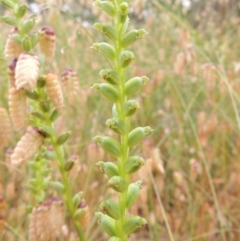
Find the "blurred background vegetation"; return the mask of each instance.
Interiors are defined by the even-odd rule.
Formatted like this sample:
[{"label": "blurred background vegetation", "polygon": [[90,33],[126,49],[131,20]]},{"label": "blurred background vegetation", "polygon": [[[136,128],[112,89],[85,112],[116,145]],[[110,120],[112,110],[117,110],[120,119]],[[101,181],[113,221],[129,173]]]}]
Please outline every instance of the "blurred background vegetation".
[{"label": "blurred background vegetation", "polygon": [[[239,156],[240,146],[239,130],[240,126],[240,40],[240,2],[236,0],[194,0],[190,1],[170,0],[131,0],[130,28],[144,28],[149,32],[147,36],[135,43],[132,49],[136,56],[136,60],[127,75],[149,75],[150,81],[136,97],[143,106],[131,125],[140,126],[150,125],[155,131],[135,152],[146,159],[146,165],[134,179],[143,179],[144,185],[138,204],[131,212],[140,214],[148,219],[148,226],[131,236],[131,240],[212,241],[240,241],[240,160]],[[29,15],[36,15],[38,30],[45,25],[54,28],[57,38],[57,47],[54,61],[48,65],[47,69],[57,71],[60,80],[61,73],[67,68],[72,68],[77,71],[80,87],[79,98],[72,104],[66,102],[66,109],[58,124],[59,131],[69,129],[73,133],[66,149],[68,155],[65,159],[74,158],[75,165],[69,176],[74,192],[83,191],[91,213],[91,219],[86,228],[88,240],[106,240],[96,223],[94,213],[98,208],[99,201],[111,193],[106,187],[106,181],[95,165],[97,161],[110,159],[90,140],[97,134],[112,134],[105,125],[105,121],[111,114],[111,106],[104,98],[90,89],[91,85],[100,80],[98,73],[103,68],[108,68],[108,61],[90,49],[91,44],[104,39],[90,26],[95,22],[109,22],[108,18],[94,7],[91,0],[65,1],[28,1],[30,5]],[[2,151],[0,157],[0,191],[6,202],[6,220],[7,226],[1,241],[26,240],[28,227],[28,216],[24,210],[29,203],[27,192],[27,168],[20,170],[18,175],[13,175],[9,166],[9,154],[22,133],[15,133],[8,148]],[[1,31],[0,40],[0,106],[7,108],[8,81],[7,76],[7,62],[4,56],[4,47],[10,28],[0,22]],[[68,227],[70,232],[63,240],[76,241],[72,228]],[[55,169],[55,179],[58,174],[54,161],[48,164]],[[1,15],[7,14],[6,9],[1,8]],[[49,197],[57,194],[50,190]]]}]

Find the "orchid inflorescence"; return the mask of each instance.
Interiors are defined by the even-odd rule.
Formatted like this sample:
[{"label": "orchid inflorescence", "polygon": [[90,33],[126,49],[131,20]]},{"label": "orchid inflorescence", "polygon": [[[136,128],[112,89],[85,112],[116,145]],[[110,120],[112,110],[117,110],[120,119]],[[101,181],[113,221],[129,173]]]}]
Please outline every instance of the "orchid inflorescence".
[{"label": "orchid inflorescence", "polygon": [[101,70],[99,74],[104,83],[96,83],[91,87],[98,91],[112,103],[112,115],[114,116],[106,121],[106,125],[114,132],[120,136],[119,141],[110,136],[96,136],[92,139],[100,145],[103,149],[117,160],[117,163],[111,162],[98,162],[97,164],[100,168],[109,178],[107,186],[111,188],[118,193],[118,202],[111,200],[105,200],[100,205],[100,212],[96,213],[99,224],[110,237],[109,241],[124,241],[128,240],[129,235],[147,223],[144,218],[137,216],[129,216],[126,210],[132,206],[139,196],[142,182],[140,180],[134,183],[130,183],[131,174],[140,169],[144,164],[144,159],[139,156],[129,156],[130,149],[135,146],[147,135],[153,131],[149,126],[143,127],[137,127],[131,131],[130,119],[139,109],[140,105],[136,100],[127,98],[132,96],[149,81],[148,77],[144,76],[133,77],[126,81],[128,68],[134,60],[134,53],[126,49],[148,32],[143,29],[127,31],[129,22],[129,1],[116,0],[108,1],[97,0],[94,4],[96,6],[110,17],[112,18],[112,24],[106,23],[94,23],[93,28],[100,32],[112,42],[112,45],[106,42],[94,43],[91,47],[105,56],[112,63],[110,68]]}]

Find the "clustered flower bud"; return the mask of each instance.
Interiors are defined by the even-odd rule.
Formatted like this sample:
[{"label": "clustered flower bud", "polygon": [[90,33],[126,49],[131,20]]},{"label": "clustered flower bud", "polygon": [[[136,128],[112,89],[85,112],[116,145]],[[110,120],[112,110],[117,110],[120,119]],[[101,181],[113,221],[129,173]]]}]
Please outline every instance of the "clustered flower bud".
[{"label": "clustered flower bud", "polygon": [[39,44],[41,52],[46,55],[47,58],[53,58],[54,53],[55,49],[56,41],[55,33],[51,28],[45,27],[40,30]]},{"label": "clustered flower bud", "polygon": [[29,127],[28,128],[26,133],[25,133],[17,144],[16,148],[15,148],[14,152],[11,157],[11,163],[14,165],[19,165],[27,161],[34,156],[39,149],[42,145],[44,141],[45,137],[37,128]]},{"label": "clustered flower bud", "polygon": [[50,73],[47,74],[46,79],[46,87],[48,94],[48,95],[50,99],[58,110],[60,110],[63,108],[64,104],[63,100],[63,96],[60,84],[57,78],[56,74],[50,72]]},{"label": "clustered flower bud", "polygon": [[54,240],[60,236],[62,227],[64,224],[64,212],[63,203],[61,199],[57,197],[58,198],[53,198],[46,201],[41,204],[37,207],[34,208],[31,215],[29,231],[29,241],[39,241]]},{"label": "clustered flower bud", "polygon": [[18,58],[19,56],[23,51],[22,47],[13,39],[13,35],[17,33],[18,31],[17,27],[15,27],[10,31],[10,35],[9,33],[5,47],[4,54],[7,59],[11,59]]},{"label": "clustered flower bud", "polygon": [[15,73],[15,77],[16,81],[15,83],[17,90],[23,88],[28,90],[33,91],[37,83],[38,77],[39,77],[40,63],[39,59],[36,55],[32,55],[27,53],[22,53],[19,57],[17,63]]}]

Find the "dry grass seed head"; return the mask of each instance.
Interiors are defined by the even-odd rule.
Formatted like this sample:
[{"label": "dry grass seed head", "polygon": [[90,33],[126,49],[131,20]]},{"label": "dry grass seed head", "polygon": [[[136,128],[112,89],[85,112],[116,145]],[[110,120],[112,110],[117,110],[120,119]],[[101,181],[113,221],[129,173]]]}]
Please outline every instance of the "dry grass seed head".
[{"label": "dry grass seed head", "polygon": [[209,63],[206,63],[202,65],[203,75],[203,77],[206,83],[207,90],[210,92],[213,90],[216,84],[217,78],[216,68],[213,64]]},{"label": "dry grass seed head", "polygon": [[0,239],[1,237],[3,232],[4,226],[4,220],[3,216],[0,215]]},{"label": "dry grass seed head", "polygon": [[55,107],[59,110],[61,110],[64,106],[62,90],[56,74],[50,72],[50,73],[47,74],[46,79],[46,86],[48,94],[48,95],[50,99],[53,103]]},{"label": "dry grass seed head", "polygon": [[23,51],[22,47],[17,43],[13,40],[12,36],[18,32],[18,31],[17,27],[15,27],[10,31],[10,35],[9,33],[5,47],[4,54],[7,59],[11,59],[18,58],[18,57]]},{"label": "dry grass seed head", "polygon": [[86,202],[84,201],[86,200],[82,200],[81,203],[80,203],[78,208],[79,208],[84,211],[83,215],[81,216],[79,220],[81,226],[85,231],[88,227],[90,222],[90,211],[88,206]]},{"label": "dry grass seed head", "polygon": [[49,27],[45,27],[40,30],[39,44],[40,50],[43,54],[45,54],[47,58],[52,59],[54,54],[56,42],[55,32],[50,28]]},{"label": "dry grass seed head", "polygon": [[17,63],[15,73],[15,77],[16,81],[15,83],[16,87],[18,90],[22,88],[27,89],[31,91],[33,91],[36,85],[39,76],[40,66],[40,62],[38,56],[26,53],[22,53],[19,57]]},{"label": "dry grass seed head", "polygon": [[37,128],[29,127],[28,128],[26,132],[22,137],[18,143],[11,158],[11,162],[12,164],[17,166],[27,161],[33,157],[39,149],[43,143],[45,138],[45,137]]},{"label": "dry grass seed head", "polygon": [[10,115],[14,126],[16,130],[19,130],[25,127],[26,127],[27,108],[26,95],[24,90],[18,90],[14,87],[9,90],[9,94],[8,98]]},{"label": "dry grass seed head", "polygon": [[174,72],[179,75],[183,75],[185,73],[186,61],[186,57],[184,52],[180,52],[176,55],[174,63]]},{"label": "dry grass seed head", "polygon": [[188,30],[184,29],[180,29],[178,32],[178,43],[181,48],[186,49],[189,47],[190,41],[190,35]]},{"label": "dry grass seed head", "polygon": [[16,58],[12,60],[8,66],[8,70],[7,70],[9,82],[9,88],[13,88],[13,87],[15,88],[16,87],[15,84],[15,70],[17,62],[17,58]]},{"label": "dry grass seed head", "polygon": [[57,238],[55,237],[59,237],[62,230],[62,228],[64,224],[64,208],[63,201],[59,198],[58,197],[51,199],[50,216],[51,229],[52,237]]},{"label": "dry grass seed head", "polygon": [[0,126],[0,149],[7,146],[9,141],[10,141],[12,133],[12,129],[10,119],[8,114],[6,110],[5,109],[0,107],[0,121],[1,119]]},{"label": "dry grass seed head", "polygon": [[77,98],[79,94],[79,85],[77,73],[72,69],[66,69],[62,74],[61,76],[63,89],[64,93],[68,100],[69,104],[73,104]]}]

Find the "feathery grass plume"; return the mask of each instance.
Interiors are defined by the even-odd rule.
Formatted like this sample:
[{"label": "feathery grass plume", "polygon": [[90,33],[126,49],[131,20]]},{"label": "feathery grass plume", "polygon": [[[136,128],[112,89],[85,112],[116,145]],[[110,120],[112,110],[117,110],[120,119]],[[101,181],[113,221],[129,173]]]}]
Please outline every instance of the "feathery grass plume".
[{"label": "feathery grass plume", "polygon": [[48,94],[48,95],[50,99],[58,110],[61,110],[64,106],[62,90],[56,74],[49,72],[46,76],[46,87]]},{"label": "feathery grass plume", "polygon": [[54,30],[48,27],[44,27],[38,32],[40,32],[39,43],[40,50],[44,55],[45,53],[46,57],[50,59],[53,58],[54,52],[55,51],[56,39]]},{"label": "feathery grass plume", "polygon": [[24,90],[20,89],[21,90],[18,90],[14,87],[9,90],[8,100],[10,116],[11,116],[11,119],[16,130],[19,130],[25,127],[26,127],[27,109],[26,95]]},{"label": "feathery grass plume", "polygon": [[0,121],[1,119],[0,126],[0,149],[7,146],[8,143],[11,137],[12,131],[10,119],[8,114],[6,110],[5,109],[0,107]]},{"label": "feathery grass plume", "polygon": [[8,70],[7,70],[9,82],[9,88],[13,88],[13,87],[15,88],[16,87],[15,84],[15,70],[17,62],[17,58],[16,58],[12,60],[8,66]]},{"label": "feathery grass plume", "polygon": [[67,69],[62,73],[61,77],[63,89],[64,93],[67,98],[69,103],[72,104],[73,104],[77,97],[78,97],[80,89],[79,86],[78,77],[76,71],[75,71],[72,69]]},{"label": "feathery grass plume", "polygon": [[5,47],[4,54],[7,59],[11,59],[18,58],[21,53],[23,52],[23,48],[13,39],[13,35],[17,33],[18,33],[18,29],[19,28],[15,27],[10,31],[10,35],[9,33]]},{"label": "feathery grass plume", "polygon": [[79,219],[79,221],[81,226],[85,231],[88,227],[90,222],[91,215],[90,217],[90,212],[89,207],[85,201],[86,200],[81,200],[81,201],[78,207],[78,211],[82,212],[81,213],[81,215]]},{"label": "feathery grass plume", "polygon": [[36,85],[39,76],[40,66],[40,62],[38,56],[36,55],[31,54],[27,53],[22,53],[19,57],[17,63],[15,73],[15,77],[16,81],[15,83],[16,87],[18,90],[22,88],[32,91],[33,91]]},{"label": "feathery grass plume", "polygon": [[13,154],[11,157],[11,162],[12,164],[17,166],[27,161],[34,156],[39,149],[42,145],[44,141],[45,137],[43,133],[41,132],[36,128],[32,127],[28,127],[26,132],[18,142]]}]

